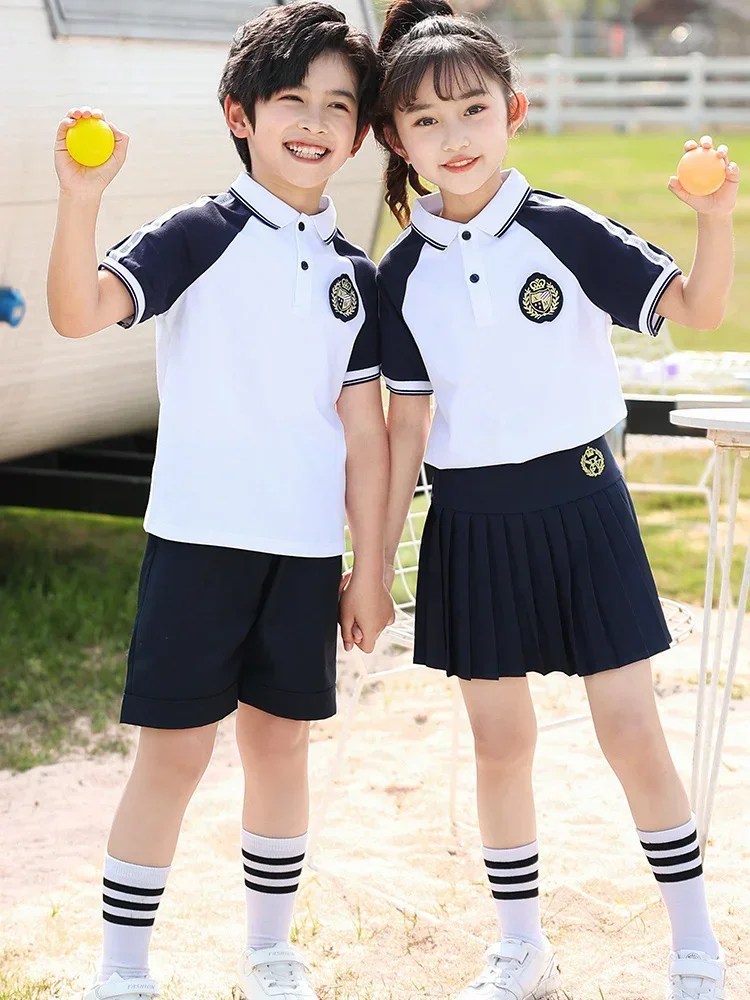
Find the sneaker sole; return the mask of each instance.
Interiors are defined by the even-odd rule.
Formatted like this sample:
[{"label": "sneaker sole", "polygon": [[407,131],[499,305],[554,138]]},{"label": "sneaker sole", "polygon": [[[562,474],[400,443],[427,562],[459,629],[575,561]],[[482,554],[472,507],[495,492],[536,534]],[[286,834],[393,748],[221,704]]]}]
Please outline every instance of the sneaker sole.
[{"label": "sneaker sole", "polygon": [[553,998],[557,996],[562,984],[561,976],[556,969],[544,980],[540,983],[532,993],[528,994],[526,1000],[548,1000],[548,998]]}]

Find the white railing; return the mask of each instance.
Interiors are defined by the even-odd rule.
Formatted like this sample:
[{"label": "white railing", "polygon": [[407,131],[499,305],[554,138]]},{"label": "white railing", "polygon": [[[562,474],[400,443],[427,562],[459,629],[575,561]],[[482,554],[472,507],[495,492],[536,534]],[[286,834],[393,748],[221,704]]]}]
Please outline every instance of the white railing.
[{"label": "white railing", "polygon": [[710,125],[750,125],[750,58],[708,58],[698,53],[682,58],[568,59],[556,55],[521,61],[522,83],[531,103],[528,123],[552,133],[577,125],[606,125],[622,129],[636,128],[641,125],[678,126],[696,132]]}]

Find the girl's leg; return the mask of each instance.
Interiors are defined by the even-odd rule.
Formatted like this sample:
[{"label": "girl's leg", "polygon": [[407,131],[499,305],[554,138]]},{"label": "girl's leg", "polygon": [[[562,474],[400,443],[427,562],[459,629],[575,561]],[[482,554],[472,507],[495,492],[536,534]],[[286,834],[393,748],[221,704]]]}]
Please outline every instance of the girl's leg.
[{"label": "girl's leg", "polygon": [[141,729],[135,762],[113,821],[104,867],[103,954],[99,976],[103,981],[116,972],[124,978],[140,978],[148,975],[148,952],[155,916],[166,883],[185,809],[209,762],[214,744],[217,723],[200,728],[183,730]]},{"label": "girl's leg", "polygon": [[719,947],[710,925],[698,840],[688,798],[671,757],[660,721],[654,694],[650,662],[645,660],[621,668],[605,671],[586,678],[586,687],[600,746],[623,787],[643,846],[653,870],[669,913],[675,951],[690,949],[705,952],[712,958],[718,957]]},{"label": "girl's leg", "polygon": [[245,786],[243,813],[242,848],[246,890],[247,948],[260,949],[288,942],[295,901],[305,853],[309,813],[308,760],[309,722],[279,718],[245,704],[239,705],[236,725],[237,741],[244,770]]},{"label": "girl's leg", "polygon": [[526,941],[538,947],[543,945],[538,896],[538,851],[532,779],[532,771],[537,732],[536,719],[526,677],[460,681],[474,736],[476,761],[478,810],[485,862],[502,935]]}]

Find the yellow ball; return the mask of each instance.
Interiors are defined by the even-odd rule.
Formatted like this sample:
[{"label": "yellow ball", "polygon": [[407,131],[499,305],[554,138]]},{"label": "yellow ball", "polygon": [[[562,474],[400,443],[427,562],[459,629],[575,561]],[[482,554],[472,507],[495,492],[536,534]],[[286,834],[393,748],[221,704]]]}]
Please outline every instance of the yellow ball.
[{"label": "yellow ball", "polygon": [[677,174],[682,187],[690,194],[696,196],[704,196],[712,194],[720,188],[724,182],[726,175],[726,161],[713,149],[706,149],[699,147],[685,153],[679,162]]},{"label": "yellow ball", "polygon": [[101,165],[109,159],[113,152],[115,144],[115,139],[113,131],[103,120],[95,118],[82,118],[66,132],[66,146],[72,158],[82,165],[89,167],[96,167]]}]

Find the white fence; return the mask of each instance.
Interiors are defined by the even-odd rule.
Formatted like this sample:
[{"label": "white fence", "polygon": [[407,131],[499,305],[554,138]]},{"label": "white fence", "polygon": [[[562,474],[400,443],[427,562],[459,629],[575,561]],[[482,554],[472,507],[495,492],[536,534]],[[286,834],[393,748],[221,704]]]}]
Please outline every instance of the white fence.
[{"label": "white fence", "polygon": [[647,125],[679,126],[695,133],[712,125],[750,125],[750,58],[710,58],[695,54],[684,58],[590,59],[568,59],[556,55],[521,61],[522,84],[531,101],[530,124],[554,133],[572,125],[604,124],[624,129]]}]

